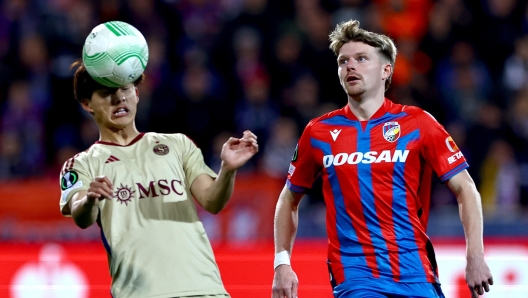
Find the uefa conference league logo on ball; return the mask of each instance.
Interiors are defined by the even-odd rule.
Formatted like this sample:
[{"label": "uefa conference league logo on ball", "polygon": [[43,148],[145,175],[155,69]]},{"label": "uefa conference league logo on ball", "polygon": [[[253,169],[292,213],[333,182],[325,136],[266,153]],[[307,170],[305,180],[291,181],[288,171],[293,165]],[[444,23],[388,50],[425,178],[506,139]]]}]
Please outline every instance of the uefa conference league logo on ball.
[{"label": "uefa conference league logo on ball", "polygon": [[147,42],[141,32],[133,26],[127,23],[119,21],[111,21],[99,25],[94,28],[87,37],[84,44],[82,58],[84,64],[87,71],[94,80],[100,84],[108,87],[117,88],[129,84],[133,82],[142,75],[147,65],[149,54]]}]

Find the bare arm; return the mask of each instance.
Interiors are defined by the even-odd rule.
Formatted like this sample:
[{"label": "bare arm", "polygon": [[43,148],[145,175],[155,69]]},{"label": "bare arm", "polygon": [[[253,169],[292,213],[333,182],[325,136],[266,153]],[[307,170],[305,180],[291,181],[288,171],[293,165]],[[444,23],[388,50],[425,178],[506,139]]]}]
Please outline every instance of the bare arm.
[{"label": "bare arm", "polygon": [[97,219],[99,210],[98,206],[98,202],[104,199],[111,198],[113,193],[111,181],[106,176],[96,177],[90,184],[90,188],[86,191],[82,190],[74,194],[70,200],[69,204],[70,206],[71,214],[77,226],[83,229],[87,228],[93,224]]},{"label": "bare arm", "polygon": [[226,205],[232,195],[234,188],[234,183],[237,170],[233,171],[226,170],[222,168],[219,173],[218,177],[214,179],[210,176],[206,174],[199,175],[193,182],[191,186],[191,192],[198,202],[204,209],[213,214],[219,213]]},{"label": "bare arm", "polygon": [[252,157],[258,152],[258,148],[257,137],[250,131],[245,131],[242,138],[230,138],[223,146],[221,154],[222,163],[221,168],[216,179],[211,178],[209,175],[200,175],[191,183],[191,192],[201,206],[210,213],[216,214],[223,209],[231,197],[233,192],[236,173],[237,169],[241,167]]},{"label": "bare arm", "polygon": [[304,194],[292,192],[285,185],[277,201],[275,213],[274,225],[275,253],[285,250],[291,255],[292,250],[298,226],[298,205]]},{"label": "bare arm", "polygon": [[[291,255],[294,242],[298,226],[298,205],[304,194],[292,192],[285,186],[280,195],[276,206],[274,224],[275,254],[285,250]],[[275,270],[275,274],[272,289],[272,297],[275,298],[297,298],[298,279],[290,265],[279,265]]]},{"label": "bare arm", "polygon": [[460,218],[463,226],[466,240],[466,257],[467,261],[466,270],[466,280],[473,297],[484,294],[484,291],[489,292],[489,285],[493,284],[492,275],[484,259],[483,234],[483,218],[480,194],[479,194],[473,181],[468,172],[465,170],[452,177],[447,183],[448,186],[455,195],[458,201]]}]

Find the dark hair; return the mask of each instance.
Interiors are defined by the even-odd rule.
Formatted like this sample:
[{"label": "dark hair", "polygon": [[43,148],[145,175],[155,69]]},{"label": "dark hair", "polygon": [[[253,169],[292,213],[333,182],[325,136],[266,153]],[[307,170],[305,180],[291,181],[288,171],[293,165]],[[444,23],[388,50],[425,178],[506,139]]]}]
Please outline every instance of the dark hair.
[{"label": "dark hair", "polygon": [[[394,68],[397,52],[396,46],[391,38],[385,35],[368,31],[360,28],[360,22],[356,20],[350,20],[336,25],[335,29],[329,34],[330,45],[329,48],[333,51],[336,56],[338,56],[340,50],[343,45],[351,41],[362,42],[376,48],[379,53],[390,63],[394,72]],[[385,83],[385,91],[389,88],[391,82],[392,74],[391,72]]]},{"label": "dark hair", "polygon": [[[87,71],[83,62],[80,59],[71,64],[72,69],[76,68],[76,70],[73,79],[74,95],[76,100],[81,101],[82,99],[86,99],[90,100],[92,95],[94,91],[99,90],[107,90],[111,93],[115,92],[119,88],[113,87],[109,87],[102,85],[98,83],[91,77]],[[144,72],[139,78],[134,81],[134,85],[137,86],[146,79]]]}]

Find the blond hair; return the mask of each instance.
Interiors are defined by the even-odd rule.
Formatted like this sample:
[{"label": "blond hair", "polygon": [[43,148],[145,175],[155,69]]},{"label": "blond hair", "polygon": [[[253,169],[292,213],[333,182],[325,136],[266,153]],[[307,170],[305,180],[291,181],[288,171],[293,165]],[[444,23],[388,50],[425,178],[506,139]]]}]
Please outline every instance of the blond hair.
[{"label": "blond hair", "polygon": [[[356,20],[351,20],[337,24],[335,28],[329,35],[330,45],[329,47],[337,57],[343,45],[351,41],[362,42],[376,48],[379,54],[389,62],[394,70],[394,68],[397,52],[396,46],[391,38],[385,35],[368,31],[360,28],[360,22]],[[385,82],[385,90],[389,89],[392,77],[392,72]]]}]

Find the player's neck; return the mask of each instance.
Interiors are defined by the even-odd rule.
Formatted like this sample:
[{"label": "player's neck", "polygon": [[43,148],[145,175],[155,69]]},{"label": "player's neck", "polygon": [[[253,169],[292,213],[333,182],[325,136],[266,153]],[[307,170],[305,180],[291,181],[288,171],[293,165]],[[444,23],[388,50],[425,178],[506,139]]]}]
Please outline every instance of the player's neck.
[{"label": "player's neck", "polygon": [[348,102],[351,112],[361,121],[366,121],[370,119],[383,104],[385,99],[383,94],[383,95],[370,98],[352,98],[349,96]]},{"label": "player's neck", "polygon": [[100,130],[100,137],[99,141],[112,143],[120,145],[127,145],[133,140],[141,133],[136,129],[135,125],[130,125],[123,129],[113,129],[107,128]]}]

